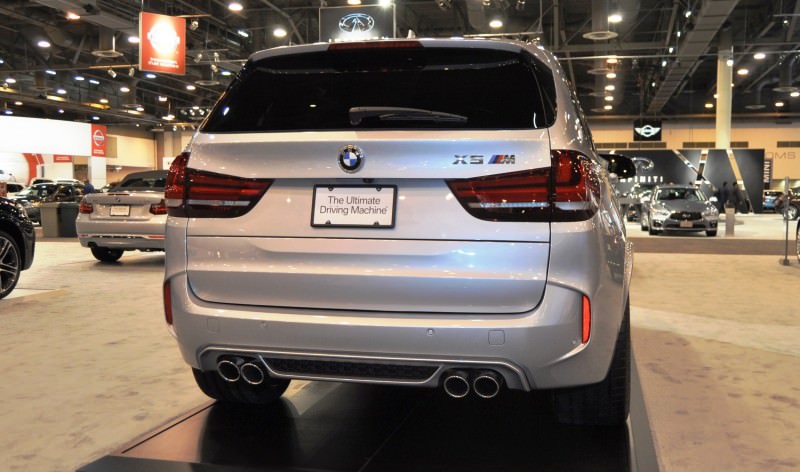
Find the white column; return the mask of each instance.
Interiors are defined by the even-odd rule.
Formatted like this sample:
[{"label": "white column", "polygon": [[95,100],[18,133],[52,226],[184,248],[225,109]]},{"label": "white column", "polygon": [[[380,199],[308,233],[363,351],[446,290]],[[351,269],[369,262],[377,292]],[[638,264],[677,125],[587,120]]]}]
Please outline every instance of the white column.
[{"label": "white column", "polygon": [[716,148],[721,149],[730,149],[731,137],[732,77],[732,62],[733,58],[732,51],[732,34],[730,28],[724,29],[720,32],[717,65],[717,88],[716,111]]}]

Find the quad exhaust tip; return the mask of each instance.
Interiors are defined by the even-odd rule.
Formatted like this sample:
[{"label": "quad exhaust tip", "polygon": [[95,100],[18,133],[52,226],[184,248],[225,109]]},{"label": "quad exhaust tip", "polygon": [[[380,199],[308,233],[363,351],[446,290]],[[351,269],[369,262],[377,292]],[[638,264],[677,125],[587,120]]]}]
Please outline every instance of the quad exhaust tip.
[{"label": "quad exhaust tip", "polygon": [[237,357],[232,357],[230,358],[224,358],[217,363],[217,371],[221,378],[226,381],[231,383],[236,382],[241,378],[241,367],[244,363],[244,359]]},{"label": "quad exhaust tip", "polygon": [[240,373],[244,381],[252,385],[258,385],[264,382],[265,378],[265,374],[261,367],[257,364],[252,361],[243,364],[240,368]]},{"label": "quad exhaust tip", "polygon": [[488,399],[493,398],[499,393],[503,380],[500,375],[493,371],[479,371],[474,378],[472,388],[479,397]]},{"label": "quad exhaust tip", "polygon": [[445,377],[443,384],[444,391],[450,396],[454,398],[462,398],[468,395],[470,391],[470,383],[468,379],[468,375],[465,371],[457,370],[448,373]]}]

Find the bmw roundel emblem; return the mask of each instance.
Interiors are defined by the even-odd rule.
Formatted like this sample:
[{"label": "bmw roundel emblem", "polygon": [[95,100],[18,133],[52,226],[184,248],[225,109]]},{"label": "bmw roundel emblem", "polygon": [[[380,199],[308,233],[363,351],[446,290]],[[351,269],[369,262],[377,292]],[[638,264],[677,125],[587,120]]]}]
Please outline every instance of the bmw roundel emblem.
[{"label": "bmw roundel emblem", "polygon": [[338,160],[339,165],[345,172],[352,173],[356,172],[360,169],[364,162],[365,157],[363,151],[358,147],[354,145],[346,145],[339,151]]}]

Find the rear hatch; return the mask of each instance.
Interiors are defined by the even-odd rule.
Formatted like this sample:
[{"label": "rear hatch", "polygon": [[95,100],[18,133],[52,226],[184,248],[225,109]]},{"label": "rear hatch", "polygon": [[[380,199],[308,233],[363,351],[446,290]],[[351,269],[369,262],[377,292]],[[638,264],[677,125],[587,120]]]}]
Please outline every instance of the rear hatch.
[{"label": "rear hatch", "polygon": [[[412,313],[518,313],[535,307],[543,297],[550,239],[549,219],[539,197],[548,195],[541,176],[551,168],[551,153],[547,128],[555,120],[553,75],[543,62],[516,45],[483,41],[414,41],[311,46],[253,56],[191,143],[184,197],[175,213],[189,217],[187,229],[188,282],[196,296],[210,302],[276,307]],[[235,199],[219,189],[244,188]],[[530,182],[539,183],[538,197],[531,197]]]}]

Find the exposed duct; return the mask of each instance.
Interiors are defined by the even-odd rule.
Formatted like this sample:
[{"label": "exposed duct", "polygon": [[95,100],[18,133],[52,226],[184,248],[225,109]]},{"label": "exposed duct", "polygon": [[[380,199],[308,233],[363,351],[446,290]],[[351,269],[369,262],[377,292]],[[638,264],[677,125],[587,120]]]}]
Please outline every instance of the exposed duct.
[{"label": "exposed duct", "polygon": [[692,68],[693,64],[699,60],[702,55],[706,53],[716,35],[740,0],[706,0],[698,12],[692,30],[684,32],[685,36],[677,50],[677,56],[678,60],[669,65],[664,79],[659,85],[647,109],[647,113],[653,115],[659,114],[687,76]]},{"label": "exposed duct", "polygon": [[800,55],[795,55],[790,58],[785,59],[781,66],[778,86],[773,88],[773,91],[783,93],[791,93],[800,90],[798,87],[792,85],[793,81],[793,69],[794,65],[800,57]]},{"label": "exposed duct", "polygon": [[617,37],[618,33],[609,30],[608,25],[608,19],[609,13],[608,0],[592,0],[592,31],[582,34],[583,38],[595,41],[600,41],[609,40]]},{"label": "exposed duct", "polygon": [[100,58],[114,58],[121,57],[123,54],[115,49],[115,38],[114,33],[111,29],[104,27],[99,27],[99,49],[91,51],[91,54]]}]

